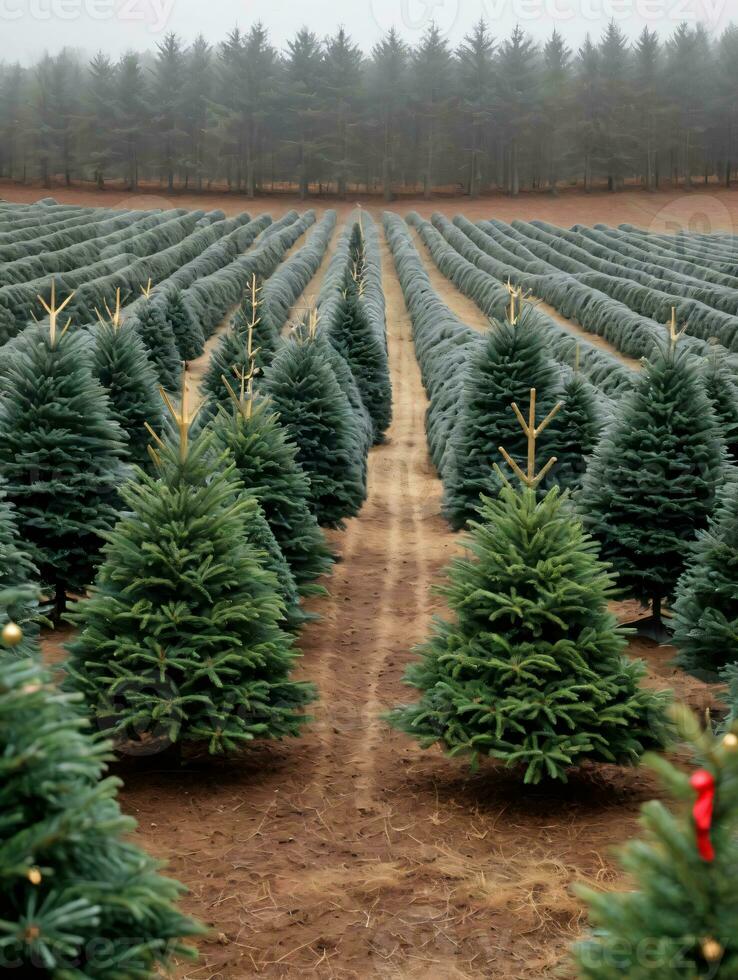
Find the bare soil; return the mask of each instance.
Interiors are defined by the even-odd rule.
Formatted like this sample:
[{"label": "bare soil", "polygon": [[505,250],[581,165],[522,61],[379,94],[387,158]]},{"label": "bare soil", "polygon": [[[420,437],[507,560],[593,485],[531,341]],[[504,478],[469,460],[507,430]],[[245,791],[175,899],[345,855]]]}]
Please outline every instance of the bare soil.
[{"label": "bare soil", "polygon": [[[381,712],[411,696],[401,678],[442,602],[430,589],[461,544],[440,516],[441,486],[427,456],[424,428],[425,400],[400,287],[386,246],[383,258],[395,415],[386,443],[370,453],[369,498],[359,517],[330,537],[342,559],[328,583],[331,595],[311,604],[322,619],[302,632],[300,675],[315,681],[322,692],[313,723],[300,740],[256,746],[237,759],[194,759],[182,770],[161,761],[122,760],[115,769],[123,777],[122,806],[139,821],[137,840],[168,864],[170,872],[189,888],[184,907],[212,927],[197,965],[181,965],[177,975],[192,980],[232,980],[249,977],[402,978],[499,978],[529,980],[559,976],[569,944],[584,928],[583,908],[570,892],[575,881],[622,886],[610,849],[636,832],[639,804],[659,793],[651,772],[595,765],[574,773],[568,786],[527,789],[515,774],[485,763],[476,774],[435,750],[424,751],[383,723]],[[562,201],[537,197],[532,215],[561,206],[556,222],[634,220],[656,197],[623,195]],[[669,688],[700,712],[714,704],[714,691],[671,667],[672,649],[634,640],[630,653],[647,659],[651,684]],[[458,290],[438,276],[433,283],[452,309],[463,308]],[[447,213],[491,214],[488,205],[459,200]],[[64,633],[46,636],[48,659],[59,660]],[[624,621],[639,613],[633,603],[621,603],[616,610]],[[516,205],[518,217],[534,205],[524,200],[494,204]],[[99,194],[84,194],[87,203],[101,203]],[[271,201],[258,205],[277,213]]]}]

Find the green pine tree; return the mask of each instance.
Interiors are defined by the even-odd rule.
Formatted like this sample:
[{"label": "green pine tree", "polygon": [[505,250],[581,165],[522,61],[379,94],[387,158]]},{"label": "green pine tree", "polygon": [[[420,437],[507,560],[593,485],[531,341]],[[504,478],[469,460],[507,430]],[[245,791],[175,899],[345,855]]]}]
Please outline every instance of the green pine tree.
[{"label": "green pine tree", "polygon": [[90,978],[97,980],[147,980],[178,955],[195,955],[181,940],[199,934],[203,929],[176,908],[183,889],[179,884],[160,876],[158,864],[128,840],[136,822],[122,815],[116,797],[120,780],[104,776],[110,748],[86,730],[73,696],[60,691],[35,659],[17,660],[0,655],[0,879],[0,963],[19,977]]},{"label": "green pine tree", "polygon": [[234,751],[255,738],[297,735],[305,719],[302,709],[315,695],[310,684],[289,680],[297,655],[290,637],[279,627],[285,610],[276,577],[264,567],[264,556],[251,545],[260,512],[255,498],[245,494],[230,460],[213,460],[213,436],[206,432],[193,442],[188,435],[190,420],[185,406],[174,415],[180,435],[157,443],[158,479],[141,472],[120,491],[128,512],[107,536],[105,559],[90,598],[78,605],[70,618],[81,630],[69,646],[69,683],[84,695],[92,714],[119,739],[136,739],[144,744],[194,742],[207,743],[212,753]]},{"label": "green pine tree", "polygon": [[365,499],[366,485],[360,435],[351,405],[336,377],[326,350],[331,345],[311,336],[299,336],[295,334],[279,351],[265,377],[263,389],[292,442],[297,446],[297,460],[310,480],[309,505],[321,526],[342,527],[344,519],[357,515]]},{"label": "green pine tree", "polygon": [[93,352],[93,373],[107,393],[110,401],[110,414],[127,436],[127,458],[129,462],[144,467],[150,463],[147,448],[149,438],[145,426],[146,422],[159,432],[162,420],[161,401],[158,395],[158,377],[139,334],[126,322],[105,321],[93,328],[94,343]]},{"label": "green pine tree", "polygon": [[[655,800],[643,806],[642,814],[643,837],[626,845],[620,861],[634,883],[622,892],[602,891],[579,887],[578,892],[587,903],[594,932],[573,948],[578,980],[696,980],[710,978],[730,980],[738,975],[738,939],[735,928],[738,906],[734,883],[738,861],[738,738],[733,731],[723,738],[701,730],[696,718],[684,709],[677,713],[677,727],[690,749],[694,765],[700,768],[691,776],[662,757],[650,757],[649,764],[657,771],[675,805],[670,809]],[[714,807],[708,841],[713,850],[712,858],[698,849],[698,828],[693,810],[698,798],[693,780],[715,785]]]},{"label": "green pine tree", "polygon": [[[614,593],[613,577],[598,557],[596,545],[584,531],[557,486],[540,498],[535,488],[550,467],[550,463],[537,475],[520,473],[525,484],[519,491],[504,485],[497,499],[483,497],[479,521],[471,522],[466,556],[454,560],[441,593],[446,597],[454,618],[436,620],[432,636],[418,649],[422,659],[408,668],[405,682],[422,692],[418,703],[398,707],[388,716],[392,725],[420,740],[424,748],[438,742],[449,755],[489,756],[524,771],[525,782],[537,783],[545,778],[566,780],[568,770],[586,760],[614,763],[637,763],[645,748],[661,743],[660,722],[667,696],[641,688],[645,667],[624,657],[627,639],[607,605]],[[535,433],[528,436],[528,447],[535,447]]]},{"label": "green pine tree", "polygon": [[14,505],[19,531],[38,570],[42,586],[54,599],[57,617],[64,611],[67,593],[82,593],[93,579],[101,545],[100,532],[110,529],[115,519],[116,492],[125,472],[121,459],[126,454],[123,433],[111,416],[110,402],[99,382],[93,376],[93,357],[88,333],[61,331],[54,325],[30,325],[17,340],[3,372],[3,396],[0,400],[0,464],[9,501]]},{"label": "green pine tree", "polygon": [[298,452],[268,400],[256,400],[250,413],[231,403],[230,409],[221,409],[212,425],[215,446],[219,452],[228,451],[234,460],[238,477],[246,489],[257,498],[275,537],[293,574],[302,595],[310,595],[319,590],[314,584],[317,579],[331,570],[331,556],[325,538],[310,507],[311,492],[310,481],[297,460]]},{"label": "green pine tree", "polygon": [[[247,540],[259,557],[265,568],[273,574],[277,584],[277,590],[283,600],[285,626],[291,632],[296,632],[305,622],[307,618],[301,608],[300,596],[294,576],[276,539],[257,499],[252,493],[246,495],[253,497],[254,511],[247,528]],[[226,460],[229,465],[232,459],[228,456]]]},{"label": "green pine tree", "polygon": [[373,442],[378,443],[391,422],[392,402],[392,392],[386,351],[380,338],[376,335],[366,314],[357,288],[352,280],[346,284],[344,299],[339,309],[339,321],[330,327],[328,335],[331,343],[346,361],[356,380],[363,403],[371,418],[373,426]]},{"label": "green pine tree", "polygon": [[623,396],[588,468],[577,503],[586,526],[601,543],[603,558],[612,564],[622,586],[639,600],[652,604],[654,619],[659,623],[662,600],[673,595],[679,577],[683,571],[689,546],[698,531],[705,527],[714,503],[716,490],[725,473],[724,454],[714,413],[706,396],[698,364],[685,345],[659,344],[638,379],[634,389]]},{"label": "green pine tree", "polygon": [[179,387],[182,368],[182,363],[172,327],[167,318],[164,306],[159,300],[148,299],[136,309],[136,328],[142,341],[149,352],[150,359],[155,368],[161,385],[169,391],[176,391]]},{"label": "green pine tree", "polygon": [[205,337],[202,327],[192,314],[184,300],[181,290],[174,288],[166,290],[164,301],[164,314],[171,327],[178,351],[179,360],[187,362],[194,360],[201,356],[205,349]]},{"label": "green pine tree", "polygon": [[559,394],[562,406],[552,426],[550,435],[551,447],[557,458],[555,477],[560,487],[573,490],[580,486],[586,469],[588,459],[597,447],[604,425],[604,413],[600,406],[601,393],[597,392],[589,382],[578,373],[572,373],[564,382]]},{"label": "green pine tree", "polygon": [[524,404],[531,388],[537,389],[544,414],[553,407],[558,389],[558,370],[545,345],[545,339],[528,314],[524,312],[517,322],[494,322],[483,341],[470,356],[468,370],[465,374],[459,415],[451,437],[450,460],[444,495],[444,514],[456,530],[477,516],[481,494],[496,491],[499,487],[491,464],[498,456],[498,446],[503,445],[514,455],[519,455],[526,442],[510,409],[511,403]]},{"label": "green pine tree", "polygon": [[[37,570],[21,546],[12,507],[0,489],[0,630],[13,623],[22,630],[22,640],[12,646],[13,654],[20,659],[38,655],[39,612],[38,591],[36,584],[38,577]],[[4,652],[0,643],[0,655]]]},{"label": "green pine tree", "polygon": [[722,434],[723,440],[730,456],[734,461],[738,461],[738,388],[734,380],[734,375],[725,359],[715,351],[705,358],[703,370],[703,382],[705,391],[713,409]]},{"label": "green pine tree", "polygon": [[678,581],[673,612],[674,644],[678,650],[676,661],[681,668],[714,683],[721,668],[738,660],[738,484],[731,479],[719,497],[718,505],[707,529],[699,533],[684,573]]}]

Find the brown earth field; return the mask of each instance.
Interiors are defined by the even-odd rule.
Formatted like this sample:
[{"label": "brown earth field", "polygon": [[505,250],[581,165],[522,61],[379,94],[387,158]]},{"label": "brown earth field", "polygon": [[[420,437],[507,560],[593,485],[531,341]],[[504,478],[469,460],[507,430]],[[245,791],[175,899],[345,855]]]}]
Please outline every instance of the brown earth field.
[{"label": "brown earth field", "polygon": [[[113,769],[124,781],[121,804],[138,822],[137,840],[167,864],[170,873],[188,887],[183,906],[212,929],[199,944],[200,960],[177,965],[177,977],[193,980],[233,980],[250,977],[393,978],[501,978],[527,980],[569,975],[566,949],[586,926],[586,915],[570,888],[578,881],[609,888],[625,886],[611,851],[636,832],[639,805],[660,793],[651,771],[591,765],[573,773],[568,785],[525,788],[517,775],[488,762],[473,774],[462,760],[447,760],[438,749],[425,751],[381,720],[384,710],[409,698],[401,676],[443,602],[431,590],[460,543],[440,515],[441,485],[427,455],[424,428],[425,397],[411,339],[411,326],[389,252],[384,247],[383,264],[395,415],[386,443],[370,452],[368,500],[359,516],[330,538],[341,559],[327,583],[330,596],[310,601],[320,619],[302,632],[299,675],[317,683],[322,696],[304,736],[289,742],[259,745],[231,759],[192,758],[181,768],[163,759],[122,759]],[[534,196],[484,201],[402,202],[398,210],[462,212],[470,217],[541,218],[560,224],[626,221],[653,228],[731,229],[738,214],[738,194],[711,193]],[[123,207],[176,206],[281,212],[297,200],[140,195],[54,190],[57,201]],[[715,704],[715,691],[672,667],[673,649],[634,639],[629,653],[647,660],[650,684],[673,689],[678,697],[702,712]],[[450,307],[473,324],[475,312],[455,288],[436,274],[434,284]],[[36,200],[46,191],[4,186],[0,195],[13,200]],[[65,633],[45,637],[49,660],[60,660]],[[625,602],[616,609],[624,620],[639,613]],[[383,208],[372,200],[366,209],[378,218]]]}]

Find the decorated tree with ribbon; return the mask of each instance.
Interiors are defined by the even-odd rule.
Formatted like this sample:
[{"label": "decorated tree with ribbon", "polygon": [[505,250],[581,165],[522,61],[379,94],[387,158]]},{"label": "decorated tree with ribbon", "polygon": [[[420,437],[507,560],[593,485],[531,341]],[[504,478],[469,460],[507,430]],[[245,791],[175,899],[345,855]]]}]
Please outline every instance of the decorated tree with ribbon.
[{"label": "decorated tree with ribbon", "polygon": [[643,838],[625,846],[621,863],[635,885],[623,893],[578,889],[588,906],[593,933],[573,949],[579,980],[615,980],[624,976],[632,980],[696,980],[700,978],[733,978],[738,976],[738,894],[735,888],[738,859],[738,729],[717,737],[701,728],[696,718],[683,708],[675,712],[677,728],[690,750],[693,761],[691,774],[661,757],[648,758],[675,803],[671,810],[660,802],[647,803],[642,812]]},{"label": "decorated tree with ribbon", "polygon": [[[94,978],[98,980],[146,980],[172,964],[173,956],[194,957],[194,949],[181,941],[204,931],[176,908],[184,888],[159,874],[159,865],[130,841],[135,822],[122,814],[116,796],[121,781],[105,775],[111,747],[88,730],[74,695],[62,692],[35,658],[7,656],[4,648],[11,643],[16,653],[23,648],[23,634],[15,624],[5,623],[0,640],[0,912],[0,965],[10,974],[22,977]],[[25,600],[10,597],[11,608]],[[0,591],[0,612],[5,601]]]},{"label": "decorated tree with ribbon", "polygon": [[292,638],[282,627],[286,605],[263,549],[261,515],[257,499],[244,493],[232,460],[214,457],[212,434],[206,431],[193,440],[189,431],[195,416],[189,409],[186,379],[179,408],[161,391],[173,423],[164,439],[152,433],[155,477],[140,471],[121,491],[126,511],[112,532],[106,535],[105,558],[90,597],[79,604],[70,616],[81,632],[69,645],[68,684],[84,695],[91,714],[114,738],[129,743],[129,750],[151,752],[185,742],[204,743],[212,753],[234,752],[253,739],[298,735],[306,719],[303,708],[316,696],[312,685],[289,677],[298,657]]},{"label": "decorated tree with ribbon", "polygon": [[513,405],[528,446],[525,471],[502,446],[499,450],[523,486],[514,490],[500,469],[497,477],[504,483],[498,498],[483,497],[479,520],[471,523],[466,555],[451,564],[448,584],[438,591],[447,598],[454,619],[437,619],[431,638],[418,649],[422,659],[407,670],[406,683],[422,692],[418,703],[397,707],[388,718],[394,726],[419,739],[424,748],[438,742],[449,755],[487,756],[522,770],[526,782],[567,778],[567,770],[586,760],[625,764],[636,763],[646,748],[661,745],[665,734],[664,709],[669,696],[641,687],[645,666],[624,656],[627,639],[607,605],[614,592],[613,576],[599,558],[596,545],[584,531],[558,486],[541,496],[535,491],[557,461],[553,458],[536,472],[536,442],[559,409],[556,405],[541,423],[536,423],[536,398],[532,389],[528,419]]}]

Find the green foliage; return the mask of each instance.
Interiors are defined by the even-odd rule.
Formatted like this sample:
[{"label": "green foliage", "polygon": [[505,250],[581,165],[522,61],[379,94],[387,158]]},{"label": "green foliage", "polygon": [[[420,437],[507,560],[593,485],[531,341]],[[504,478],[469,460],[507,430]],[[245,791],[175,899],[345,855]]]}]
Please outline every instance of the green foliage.
[{"label": "green foliage", "polygon": [[140,337],[126,320],[118,329],[109,323],[102,323],[93,329],[93,373],[108,394],[110,405],[110,415],[127,436],[127,460],[145,468],[150,462],[147,449],[150,438],[144,426],[147,421],[158,433],[162,419],[162,403],[157,390],[158,378],[147,351]]},{"label": "green foliage", "polygon": [[[526,311],[517,324],[495,322],[481,344],[471,353],[464,379],[458,418],[451,439],[451,469],[447,475],[444,499],[444,513],[454,528],[461,528],[478,513],[480,494],[491,492],[498,484],[492,465],[498,460],[500,445],[515,459],[525,458],[527,451],[526,437],[510,407],[513,402],[522,407],[528,404],[531,388],[537,389],[539,422],[553,408],[559,380],[557,367],[546,350],[540,330],[536,329],[531,317]],[[549,447],[550,432],[546,432],[540,443],[540,452],[545,455]]]},{"label": "green foliage", "polygon": [[284,617],[286,628],[295,633],[307,618],[300,606],[300,596],[294,576],[264,514],[263,510],[257,500],[254,515],[247,529],[247,540],[259,557],[265,568],[272,573],[277,584],[277,590],[284,603]]},{"label": "green foliage", "polygon": [[295,336],[283,345],[266,374],[263,388],[291,441],[297,446],[297,460],[310,480],[309,505],[319,524],[330,527],[341,527],[345,518],[355,516],[359,511],[365,498],[366,491],[363,449],[365,445],[349,400],[336,377],[327,348],[342,362],[340,357],[327,342]]},{"label": "green foliage", "polygon": [[662,714],[667,697],[639,687],[645,668],[623,656],[627,639],[607,605],[614,593],[613,577],[598,557],[596,548],[555,486],[540,500],[534,490],[503,488],[498,499],[483,498],[480,522],[472,522],[467,556],[456,559],[449,569],[448,583],[440,591],[448,601],[454,619],[437,619],[431,637],[418,649],[422,659],[407,670],[406,683],[422,692],[418,703],[396,708],[390,715],[391,724],[418,739],[425,748],[437,742],[451,755],[489,756],[524,770],[525,782],[536,783],[545,778],[565,780],[568,769],[586,760],[635,764],[646,747],[661,744]]},{"label": "green foliage", "polygon": [[[20,659],[38,655],[39,612],[38,590],[34,583],[37,579],[38,572],[20,545],[13,509],[0,489],[0,631],[9,622],[14,622],[23,629],[23,641],[11,649],[12,656]],[[0,640],[0,659],[7,654]]]},{"label": "green foliage", "polygon": [[614,593],[613,577],[597,556],[597,549],[555,486],[540,500],[532,490],[517,491],[504,486],[498,499],[483,498],[480,522],[472,522],[467,554],[451,563],[447,584],[438,591],[447,598],[454,619],[436,620],[432,636],[418,649],[422,659],[407,670],[406,683],[422,692],[419,702],[394,709],[389,718],[394,726],[420,740],[424,748],[437,742],[451,755],[489,756],[524,770],[526,782],[537,783],[546,778],[565,780],[568,769],[586,760],[635,764],[645,749],[660,743],[665,696],[640,688],[644,665],[623,656],[627,638],[607,606]]},{"label": "green foliage", "polygon": [[181,290],[174,288],[167,291],[164,308],[165,316],[171,327],[176,344],[180,360],[189,362],[201,356],[205,348],[205,338],[202,328],[193,316],[183,298]]},{"label": "green foliage", "polygon": [[93,362],[89,335],[82,332],[67,332],[52,344],[48,326],[31,325],[16,341],[3,374],[0,407],[0,468],[5,479],[8,498],[15,507],[20,535],[39,571],[42,586],[55,596],[58,610],[63,607],[66,593],[81,593],[92,580],[101,544],[99,534],[114,523],[116,491],[125,473],[120,459],[126,454],[121,429],[110,417],[110,404],[103,389],[92,373]]},{"label": "green foliage", "polygon": [[325,538],[310,507],[311,495],[310,481],[297,460],[298,449],[288,438],[287,432],[267,400],[257,400],[248,418],[231,403],[230,409],[221,409],[212,425],[214,444],[219,452],[229,451],[235,463],[237,475],[247,491],[257,498],[274,535],[303,595],[315,593],[314,581],[331,570],[331,557]]},{"label": "green foliage", "polygon": [[724,358],[714,352],[704,360],[703,379],[705,392],[712,405],[726,447],[733,460],[738,461],[738,387],[735,381],[735,377]]},{"label": "green foliage", "polygon": [[623,587],[641,601],[654,601],[672,595],[685,563],[689,545],[697,531],[705,527],[714,502],[716,490],[724,474],[723,452],[716,421],[704,389],[696,360],[680,343],[674,348],[661,343],[647,363],[633,390],[623,396],[589,466],[577,503],[586,526],[601,543],[603,559],[611,563]]},{"label": "green foliage", "polygon": [[183,457],[173,439],[159,450],[161,463],[157,480],[140,471],[121,493],[128,511],[106,538],[105,559],[90,598],[78,604],[71,618],[81,632],[70,644],[69,683],[84,695],[94,718],[118,737],[145,743],[207,742],[213,754],[236,750],[252,739],[296,735],[305,719],[301,708],[315,696],[311,685],[288,679],[297,656],[290,637],[279,627],[285,610],[276,577],[264,567],[264,556],[249,543],[260,535],[257,499],[244,493],[230,460],[213,460],[211,435],[205,434],[190,444]]},{"label": "green foliage", "polygon": [[170,963],[173,955],[194,955],[181,941],[203,930],[175,908],[183,890],[179,884],[160,876],[157,863],[127,840],[136,823],[121,813],[116,797],[120,780],[104,776],[109,746],[87,732],[73,696],[60,692],[35,660],[15,660],[0,656],[0,866],[0,961],[4,969],[22,977],[91,978],[98,980],[146,980]]},{"label": "green foliage", "polygon": [[738,485],[732,479],[726,485],[719,498],[715,513],[706,530],[700,533],[689,557],[687,568],[678,583],[673,611],[674,643],[678,650],[677,662],[682,669],[714,682],[721,668],[738,660]]},{"label": "green foliage", "polygon": [[552,450],[558,459],[552,476],[561,488],[576,489],[581,485],[588,458],[594,452],[603,430],[604,421],[601,403],[606,397],[600,393],[579,373],[571,373],[558,393],[562,406],[552,423],[549,437]]},{"label": "green foliage", "polygon": [[155,300],[147,300],[136,308],[136,328],[142,341],[149,352],[151,361],[155,368],[161,385],[170,392],[179,388],[182,368],[182,363],[172,327],[167,318],[163,304]]},{"label": "green foliage", "polygon": [[343,357],[353,373],[363,402],[372,420],[374,443],[380,441],[391,420],[392,394],[386,350],[381,340],[375,332],[367,316],[357,289],[353,281],[348,281],[344,291],[344,298],[338,310],[338,321],[328,328],[328,336],[332,345]]},{"label": "green foliage", "polygon": [[647,803],[642,810],[643,837],[628,844],[622,851],[621,864],[633,882],[625,892],[598,891],[578,886],[577,891],[587,904],[593,932],[573,949],[579,980],[654,980],[696,980],[710,978],[729,980],[738,974],[738,944],[735,927],[738,910],[735,881],[738,858],[738,752],[711,734],[701,731],[696,719],[685,710],[678,714],[680,731],[689,746],[692,767],[706,769],[715,778],[715,805],[710,836],[716,854],[713,861],[705,861],[698,851],[692,808],[697,797],[687,774],[662,757],[649,759],[673,800],[671,809],[656,801]]}]

